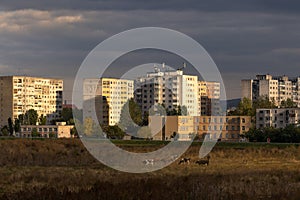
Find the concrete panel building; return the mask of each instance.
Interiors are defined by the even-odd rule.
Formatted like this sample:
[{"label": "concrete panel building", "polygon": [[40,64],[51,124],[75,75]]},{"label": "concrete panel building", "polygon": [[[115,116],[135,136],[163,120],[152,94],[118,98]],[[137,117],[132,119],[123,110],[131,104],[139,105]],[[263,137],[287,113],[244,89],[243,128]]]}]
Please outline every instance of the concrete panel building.
[{"label": "concrete panel building", "polygon": [[168,140],[177,133],[179,134],[178,140],[188,140],[192,139],[193,135],[198,135],[199,138],[203,139],[206,137],[212,140],[220,139],[223,141],[236,141],[240,140],[242,135],[250,129],[252,125],[250,116],[187,116],[149,116],[149,126],[152,131],[154,136],[153,139],[160,140]]},{"label": "concrete panel building", "polygon": [[36,110],[39,116],[43,115],[47,117],[47,123],[49,124],[52,120],[60,118],[62,109],[63,99],[63,80],[58,79],[42,78],[38,77],[16,76],[2,76],[0,79],[0,105],[1,109],[0,114],[0,125],[2,126],[7,125],[8,118],[15,119],[21,114],[25,114],[28,110],[32,109]]},{"label": "concrete panel building", "polygon": [[300,108],[275,108],[273,109],[257,109],[256,112],[256,128],[264,128],[268,127],[279,128],[283,128],[289,125],[297,125],[297,127],[300,123]]},{"label": "concrete panel building", "polygon": [[300,82],[300,78],[290,78],[286,76],[282,76],[274,77],[270,75],[257,75],[255,79],[242,80],[242,98],[246,97],[252,100],[256,100],[260,97],[264,96],[268,97],[270,101],[274,101],[277,106],[280,106],[281,102],[290,99],[294,102],[299,106],[300,105],[299,98],[300,91],[299,88]]},{"label": "concrete panel building", "polygon": [[164,66],[162,72],[159,68],[155,68],[155,72],[149,72],[146,76],[138,78],[135,83],[135,99],[141,108],[143,112],[148,112],[151,107],[156,104],[163,104],[166,108],[170,110],[178,108],[178,106],[185,106],[187,109],[187,114],[190,116],[196,116],[200,114],[200,109],[198,99],[198,77],[191,75],[184,75],[182,70],[178,70],[172,71],[168,70],[164,70]]},{"label": "concrete panel building", "polygon": [[66,125],[66,123],[64,122],[57,122],[56,125],[21,125],[21,132],[16,134],[17,137],[22,137],[24,138],[29,137],[33,137],[32,133],[34,130],[35,129],[38,136],[35,137],[38,137],[47,138],[51,137],[58,138],[70,138],[72,137],[71,133],[71,129],[75,126],[73,125]]},{"label": "concrete panel building", "polygon": [[84,103],[83,108],[83,117],[85,118],[91,116],[92,108],[95,107],[98,119],[100,124],[110,125],[111,126],[115,125],[119,122],[120,118],[121,110],[125,103],[130,99],[134,97],[133,93],[134,91],[134,81],[130,80],[113,78],[102,78],[100,79],[87,79],[84,81],[83,92],[83,97]]},{"label": "concrete panel building", "polygon": [[221,110],[220,105],[220,83],[216,82],[200,81],[198,81],[198,103],[200,106],[200,111],[201,115],[206,116],[216,115],[220,115]]},{"label": "concrete panel building", "polygon": [[[251,117],[249,116],[199,116],[194,118],[194,127],[195,131],[199,136],[201,138],[207,137],[211,139],[220,139],[223,141],[230,141],[239,140],[244,133],[248,131],[251,127]],[[220,133],[220,137],[218,137],[219,135]]]}]

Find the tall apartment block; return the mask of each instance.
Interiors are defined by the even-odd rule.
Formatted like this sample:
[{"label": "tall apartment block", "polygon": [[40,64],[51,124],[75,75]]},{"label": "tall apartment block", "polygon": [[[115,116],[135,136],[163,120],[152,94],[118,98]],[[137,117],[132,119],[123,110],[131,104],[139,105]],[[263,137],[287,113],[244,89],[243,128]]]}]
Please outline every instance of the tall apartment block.
[{"label": "tall apartment block", "polygon": [[201,115],[207,116],[214,115],[219,115],[221,111],[220,108],[220,83],[216,82],[198,81],[198,102],[201,109]]},{"label": "tall apartment block", "polygon": [[252,100],[256,100],[262,96],[267,96],[271,100],[275,101],[276,105],[280,105],[282,101],[289,99],[293,100],[299,107],[300,105],[299,94],[300,96],[300,77],[292,79],[286,76],[282,76],[274,77],[270,75],[257,75],[255,79],[242,80],[242,98],[246,97]]},{"label": "tall apartment block", "polygon": [[170,110],[175,109],[179,106],[185,106],[187,109],[187,115],[192,116],[196,116],[200,114],[200,109],[198,99],[198,77],[193,75],[184,75],[182,70],[178,70],[172,71],[168,70],[162,71],[156,67],[154,72],[149,72],[146,76],[138,78],[135,83],[135,99],[142,109],[143,113],[148,111],[153,105],[158,104],[163,104],[166,108]]},{"label": "tall apartment block", "polygon": [[47,117],[47,122],[48,124],[54,119],[60,118],[62,109],[63,95],[63,80],[58,79],[42,78],[37,77],[17,76],[2,76],[0,79],[0,104],[1,108],[0,117],[0,125],[2,126],[7,125],[8,118],[15,119],[21,114],[25,114],[27,110],[33,109],[37,111],[38,115],[43,115]]},{"label": "tall apartment block", "polygon": [[84,110],[83,117],[89,117],[91,112],[91,108],[95,107],[98,119],[100,124],[110,125],[111,126],[115,125],[119,122],[120,118],[121,110],[125,103],[130,99],[134,97],[133,93],[134,91],[134,80],[129,80],[113,78],[101,78],[99,79],[88,79],[84,80],[83,93],[83,98],[84,102],[83,106]]}]

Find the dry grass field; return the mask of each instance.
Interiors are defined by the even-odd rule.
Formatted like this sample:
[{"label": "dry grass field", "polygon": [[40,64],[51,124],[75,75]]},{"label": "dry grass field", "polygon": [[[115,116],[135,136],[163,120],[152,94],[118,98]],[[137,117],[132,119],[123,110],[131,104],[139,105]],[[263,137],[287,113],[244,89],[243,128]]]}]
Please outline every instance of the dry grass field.
[{"label": "dry grass field", "polygon": [[[221,143],[216,146],[210,154],[211,158],[209,166],[199,166],[193,163],[197,159],[200,144],[195,144],[183,155],[192,159],[192,164],[178,165],[178,161],[159,171],[142,174],[131,174],[116,171],[101,164],[90,155],[78,139],[40,140],[0,140],[0,199],[300,199],[300,145],[245,144],[229,144]],[[126,150],[138,152],[152,151],[164,144],[152,142],[148,143],[121,142],[117,144]]]}]

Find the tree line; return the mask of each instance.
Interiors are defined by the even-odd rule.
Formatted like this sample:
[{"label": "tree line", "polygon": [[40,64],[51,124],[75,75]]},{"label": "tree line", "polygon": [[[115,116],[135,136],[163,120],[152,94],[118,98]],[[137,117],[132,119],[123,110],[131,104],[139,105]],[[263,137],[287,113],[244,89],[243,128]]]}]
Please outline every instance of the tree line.
[{"label": "tree line", "polygon": [[[256,113],[256,109],[263,108],[271,109],[274,108],[278,108],[275,103],[274,99],[270,100],[269,99],[267,96],[264,96],[260,97],[256,100],[252,101],[251,99],[247,98],[243,98],[239,103],[236,109],[232,111],[231,111],[227,114],[230,115],[250,116],[254,117]],[[279,107],[282,108],[296,108],[297,106],[298,105],[289,98],[286,100],[281,102],[280,106]]]},{"label": "tree line", "polygon": [[[39,116],[36,110],[32,109],[29,110],[24,113],[26,114],[21,114],[15,119],[8,118],[7,125],[6,125],[1,128],[1,132],[0,134],[3,136],[12,136],[14,132],[20,132],[21,130],[21,125],[38,125],[36,124],[42,125],[46,125],[47,123],[47,117],[43,115],[43,114]],[[56,119],[51,121],[51,125],[55,125],[57,121],[58,122],[66,122],[68,126],[69,125],[74,125],[75,123],[73,117],[73,112],[72,108],[63,108],[62,110],[61,117],[60,119]],[[71,135],[77,135],[77,132],[75,126],[71,131]],[[38,135],[37,130],[33,129],[32,131],[32,135],[34,136]],[[74,109],[77,113],[82,111]]]},{"label": "tree line", "polygon": [[260,129],[251,128],[249,131],[245,133],[245,137],[251,142],[266,142],[269,138],[271,142],[284,143],[299,143],[300,141],[300,127],[298,127],[294,125],[290,125],[284,128],[275,128],[271,127]]}]

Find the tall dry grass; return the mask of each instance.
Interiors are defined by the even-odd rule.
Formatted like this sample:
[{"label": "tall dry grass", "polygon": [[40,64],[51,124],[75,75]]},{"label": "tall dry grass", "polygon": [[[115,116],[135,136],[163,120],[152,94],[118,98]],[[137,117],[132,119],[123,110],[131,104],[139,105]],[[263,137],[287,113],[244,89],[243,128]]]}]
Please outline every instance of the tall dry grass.
[{"label": "tall dry grass", "polygon": [[[79,140],[2,140],[0,144],[1,153],[0,158],[0,199],[7,199],[300,199],[300,147],[291,145],[282,147],[278,146],[271,147],[263,145],[235,147],[218,146],[210,153],[211,159],[210,166],[200,166],[193,164],[198,158],[199,145],[192,146],[183,156],[192,158],[192,163],[188,165],[178,165],[178,161],[163,169],[155,172],[143,174],[132,174],[119,172],[104,166],[93,158],[85,149]],[[138,152],[153,151],[160,146],[150,145],[146,147],[142,145],[128,145],[124,144],[120,147],[128,150]]]}]

